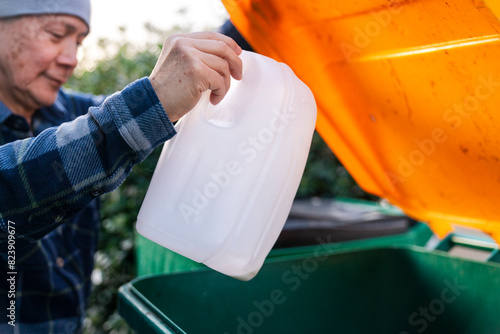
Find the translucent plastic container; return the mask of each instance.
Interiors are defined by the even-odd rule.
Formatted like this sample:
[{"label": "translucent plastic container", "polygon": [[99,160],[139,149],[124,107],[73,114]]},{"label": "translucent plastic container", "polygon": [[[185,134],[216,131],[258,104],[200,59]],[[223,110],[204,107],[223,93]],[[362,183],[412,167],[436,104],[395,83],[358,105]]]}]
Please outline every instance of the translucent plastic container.
[{"label": "translucent plastic container", "polygon": [[243,80],[232,81],[230,90],[222,102],[215,106],[209,104],[209,93],[205,93],[197,106],[176,124],[177,135],[165,144],[145,199],[138,216],[137,229],[140,234],[153,241],[178,253],[230,276],[245,280],[252,278],[258,271],[282,229],[290,209],[306,163],[316,119],[316,104],[310,89],[298,79],[287,65],[255,53],[243,52]]}]

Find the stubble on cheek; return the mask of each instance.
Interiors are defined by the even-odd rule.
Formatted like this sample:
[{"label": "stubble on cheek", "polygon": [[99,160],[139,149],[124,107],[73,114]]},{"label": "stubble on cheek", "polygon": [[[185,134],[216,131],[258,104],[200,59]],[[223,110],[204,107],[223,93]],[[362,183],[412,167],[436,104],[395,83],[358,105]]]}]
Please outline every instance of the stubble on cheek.
[{"label": "stubble on cheek", "polygon": [[8,55],[10,62],[14,67],[18,73],[25,73],[22,75],[18,76],[17,84],[21,86],[27,85],[35,73],[30,73],[30,75],[26,75],[30,67],[29,63],[36,62],[41,55],[37,54],[35,46],[38,41],[39,35],[42,28],[40,19],[36,17],[29,17],[21,18],[19,22],[14,25],[10,42]]},{"label": "stubble on cheek", "polygon": [[1,52],[7,61],[0,65],[8,66],[8,68],[0,68],[0,71],[4,72],[4,77],[12,95],[16,100],[30,108],[37,108],[52,103],[51,99],[53,94],[55,97],[60,87],[44,77],[43,74],[47,66],[44,56],[43,40],[39,40],[44,37],[43,27],[44,18],[28,17],[19,19],[24,21],[12,22],[12,26],[8,29],[11,34],[5,44],[6,49]]},{"label": "stubble on cheek", "polygon": [[[25,29],[23,25],[19,25],[21,29],[12,32],[12,37],[8,46],[6,46],[9,50],[6,54],[7,59],[14,64],[18,70],[23,69],[26,65],[26,60],[27,56],[26,53],[30,51],[30,47],[34,42],[34,33],[30,28],[26,28]],[[36,55],[29,55],[29,57],[36,57]]]}]

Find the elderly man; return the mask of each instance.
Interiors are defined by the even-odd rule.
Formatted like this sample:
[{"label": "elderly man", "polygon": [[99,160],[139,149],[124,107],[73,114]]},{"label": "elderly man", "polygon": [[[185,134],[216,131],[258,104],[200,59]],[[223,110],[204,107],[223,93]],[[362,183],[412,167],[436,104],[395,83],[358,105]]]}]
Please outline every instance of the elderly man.
[{"label": "elderly man", "polygon": [[211,90],[211,102],[217,104],[229,89],[230,77],[241,79],[240,47],[231,39],[220,34],[207,32],[170,36],[166,41],[157,63],[150,76],[136,81],[104,100],[95,96],[65,92],[61,87],[71,75],[77,64],[76,51],[89,31],[90,0],[1,0],[0,5],[0,191],[0,255],[0,333],[72,333],[81,331],[84,312],[90,289],[90,278],[99,227],[97,197],[118,187],[134,165],[143,160],[154,148],[175,135],[173,123],[193,108],[204,91]]}]

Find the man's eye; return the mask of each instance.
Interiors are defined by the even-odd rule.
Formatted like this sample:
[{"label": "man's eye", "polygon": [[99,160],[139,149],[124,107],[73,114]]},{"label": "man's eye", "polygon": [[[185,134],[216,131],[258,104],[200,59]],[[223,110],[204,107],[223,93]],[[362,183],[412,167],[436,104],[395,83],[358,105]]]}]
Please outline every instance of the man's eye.
[{"label": "man's eye", "polygon": [[54,31],[48,31],[49,34],[56,39],[62,39],[64,36],[64,34]]}]

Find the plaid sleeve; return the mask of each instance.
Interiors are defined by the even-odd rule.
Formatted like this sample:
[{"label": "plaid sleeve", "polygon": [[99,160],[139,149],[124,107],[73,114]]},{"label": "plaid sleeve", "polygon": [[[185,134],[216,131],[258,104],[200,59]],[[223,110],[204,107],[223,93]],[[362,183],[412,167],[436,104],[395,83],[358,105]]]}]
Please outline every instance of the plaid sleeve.
[{"label": "plaid sleeve", "polygon": [[88,113],[60,126],[47,129],[36,137],[0,146],[0,229],[7,233],[7,224],[9,220],[16,224],[16,237],[30,241],[39,239],[77,212],[93,199],[104,193],[116,189],[123,181],[134,165],[142,161],[156,147],[173,136],[175,131],[148,79],[144,78],[129,85],[122,91],[110,96],[98,107],[91,107]]}]

